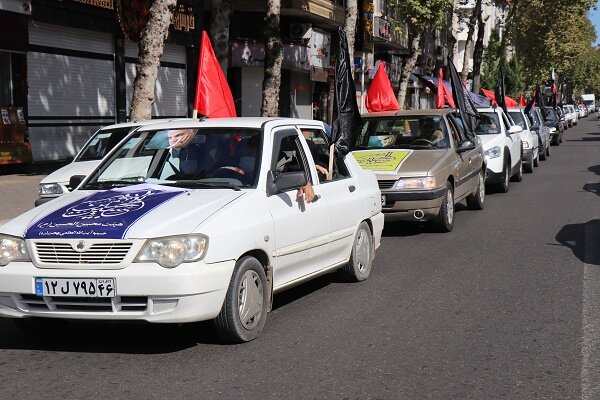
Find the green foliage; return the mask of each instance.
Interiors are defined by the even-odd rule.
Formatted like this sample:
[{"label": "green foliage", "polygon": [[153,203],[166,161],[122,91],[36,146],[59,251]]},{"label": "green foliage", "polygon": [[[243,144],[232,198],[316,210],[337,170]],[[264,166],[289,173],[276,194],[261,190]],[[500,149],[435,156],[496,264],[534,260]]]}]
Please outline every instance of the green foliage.
[{"label": "green foliage", "polygon": [[481,87],[487,89],[492,90],[495,88],[498,76],[499,59],[500,41],[498,30],[494,29],[491,34],[488,45],[485,49],[482,62],[481,75]]},{"label": "green foliage", "polygon": [[453,4],[453,0],[430,0],[426,1],[418,0],[390,0],[389,5],[397,10],[398,14],[402,16],[405,22],[412,28],[419,31],[424,31],[428,29],[438,28],[442,27],[446,20],[447,12],[452,9]]}]

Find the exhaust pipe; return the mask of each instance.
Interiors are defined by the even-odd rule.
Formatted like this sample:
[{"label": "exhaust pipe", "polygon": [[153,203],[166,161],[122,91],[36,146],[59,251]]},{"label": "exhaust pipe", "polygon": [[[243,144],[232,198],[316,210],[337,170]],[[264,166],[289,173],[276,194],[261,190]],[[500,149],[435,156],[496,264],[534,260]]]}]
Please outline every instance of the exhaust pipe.
[{"label": "exhaust pipe", "polygon": [[424,212],[421,210],[415,210],[413,213],[413,217],[417,220],[421,220],[424,216]]}]

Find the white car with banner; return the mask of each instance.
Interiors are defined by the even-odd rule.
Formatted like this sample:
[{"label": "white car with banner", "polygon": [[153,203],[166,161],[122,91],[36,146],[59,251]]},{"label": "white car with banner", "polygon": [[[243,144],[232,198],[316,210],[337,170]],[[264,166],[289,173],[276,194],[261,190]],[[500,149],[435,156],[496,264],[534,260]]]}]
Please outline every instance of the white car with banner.
[{"label": "white car with banner", "polygon": [[531,125],[522,108],[510,108],[508,111],[510,116],[514,123],[522,129],[520,134],[522,143],[523,154],[522,155],[522,161],[524,165],[524,170],[529,173],[534,173],[534,167],[539,166],[539,140],[537,134],[532,131]]},{"label": "white car with banner", "polygon": [[11,318],[26,332],[43,333],[44,324],[51,319],[137,320],[159,323],[178,323],[212,320],[223,341],[241,342],[255,339],[263,329],[274,293],[328,272],[338,271],[348,281],[362,281],[370,276],[375,251],[380,243],[384,219],[381,209],[380,192],[374,172],[363,170],[351,155],[335,160],[331,180],[320,175],[329,149],[323,125],[320,121],[276,118],[226,118],[207,120],[181,120],[144,126],[130,133],[88,177],[71,177],[74,191],[24,213],[0,227],[0,316]]}]

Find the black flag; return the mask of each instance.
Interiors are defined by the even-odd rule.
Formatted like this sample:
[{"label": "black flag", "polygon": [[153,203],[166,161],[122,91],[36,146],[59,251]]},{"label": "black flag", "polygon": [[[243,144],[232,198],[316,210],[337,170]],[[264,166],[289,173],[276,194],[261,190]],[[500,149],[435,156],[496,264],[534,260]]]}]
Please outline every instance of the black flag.
[{"label": "black flag", "polygon": [[479,114],[469,92],[464,86],[458,73],[452,61],[450,55],[448,58],[448,62],[450,73],[452,91],[452,95],[456,106],[459,109],[465,130],[466,135],[471,139],[475,137],[476,135],[475,131],[479,122]]},{"label": "black flag", "polygon": [[503,69],[502,64],[500,64],[498,81],[495,88],[495,98],[496,102],[501,108],[508,117],[508,112],[505,100],[505,84],[504,73]]},{"label": "black flag", "polygon": [[547,114],[545,106],[544,97],[539,85],[536,88],[535,96],[535,100],[544,118],[545,121]]},{"label": "black flag", "polygon": [[347,39],[344,31],[340,28],[339,33],[340,39],[338,57],[336,64],[333,111],[332,132],[332,141],[339,156],[343,156],[350,152],[361,129],[362,122],[356,99],[356,91],[352,74]]}]

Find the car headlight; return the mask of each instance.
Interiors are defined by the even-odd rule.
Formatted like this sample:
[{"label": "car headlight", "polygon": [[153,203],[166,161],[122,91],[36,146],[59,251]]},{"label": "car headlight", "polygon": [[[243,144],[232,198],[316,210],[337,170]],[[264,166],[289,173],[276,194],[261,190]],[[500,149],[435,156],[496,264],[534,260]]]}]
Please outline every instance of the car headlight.
[{"label": "car headlight", "polygon": [[148,262],[146,261],[156,262],[162,266],[168,268],[172,268],[176,267],[182,263],[198,261],[202,259],[206,253],[208,245],[208,237],[198,234],[192,234],[188,235],[174,236],[159,238],[147,239],[146,243],[138,255],[135,261],[140,262]]},{"label": "car headlight", "polygon": [[499,146],[495,146],[485,151],[485,157],[491,159],[500,157],[502,154],[501,147]]},{"label": "car headlight", "polygon": [[556,127],[551,127],[550,129],[550,133],[555,133],[557,131]]},{"label": "car headlight", "polygon": [[4,266],[8,264],[13,261],[29,261],[30,259],[27,249],[25,240],[17,237],[5,235],[0,235],[0,266]]},{"label": "car headlight", "polygon": [[402,190],[421,189],[436,189],[436,181],[434,177],[419,177],[417,178],[404,178],[400,179],[395,183],[394,188]]},{"label": "car headlight", "polygon": [[39,194],[42,195],[59,195],[63,193],[63,189],[62,188],[59,184],[55,183],[50,183],[52,184],[40,184],[39,187]]},{"label": "car headlight", "polygon": [[522,141],[522,148],[525,149],[529,149],[529,143],[526,141]]}]

